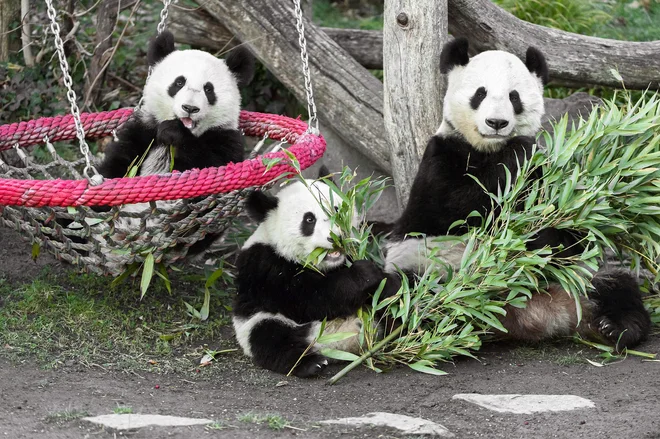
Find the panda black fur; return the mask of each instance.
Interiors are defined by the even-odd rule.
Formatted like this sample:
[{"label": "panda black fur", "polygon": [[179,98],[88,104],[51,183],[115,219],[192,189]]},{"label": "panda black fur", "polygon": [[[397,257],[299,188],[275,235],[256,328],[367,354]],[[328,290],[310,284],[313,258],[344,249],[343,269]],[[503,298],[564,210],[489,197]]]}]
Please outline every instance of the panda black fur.
[{"label": "panda black fur", "polygon": [[149,151],[139,171],[140,176],[170,172],[170,145],[174,152],[173,169],[177,171],[218,166],[243,160],[243,141],[238,125],[241,104],[239,86],[249,84],[254,74],[254,57],[245,49],[240,47],[233,50],[226,60],[219,59],[208,53],[197,50],[175,50],[173,35],[165,30],[151,42],[148,52],[148,61],[152,71],[144,90],[143,104],[117,133],[118,139],[106,147],[105,158],[99,167],[99,172],[106,178],[122,177],[126,174],[130,165]]},{"label": "panda black fur", "polygon": [[[441,72],[448,74],[448,87],[443,106],[443,121],[438,131],[428,144],[412,187],[408,203],[402,215],[395,223],[388,245],[385,271],[421,272],[426,266],[430,247],[452,267],[459,267],[465,246],[432,241],[434,236],[464,233],[466,226],[449,229],[455,221],[468,219],[467,225],[479,224],[480,218],[466,219],[471,211],[487,214],[493,207],[490,198],[469,174],[478,178],[488,192],[495,193],[505,180],[505,167],[515,176],[520,162],[531,155],[543,113],[543,87],[548,80],[548,68],[542,53],[531,46],[527,51],[525,63],[509,52],[487,51],[469,59],[467,39],[459,38],[446,44],[441,55]],[[510,338],[533,341],[560,335],[567,335],[577,330],[585,335],[604,338],[621,348],[634,346],[645,339],[650,331],[650,318],[643,305],[638,285],[630,273],[622,270],[605,270],[595,274],[592,283],[595,291],[582,301],[583,322],[578,328],[575,304],[571,295],[554,285],[548,287],[548,294],[538,293],[529,300],[526,309],[507,308],[507,316],[501,320]],[[582,251],[580,237],[570,230],[546,229],[527,245],[531,250],[548,246],[559,256],[578,254]],[[411,232],[424,233],[427,239],[405,237]],[[543,178],[537,174],[532,178]]]},{"label": "panda black fur", "polygon": [[[359,332],[361,324],[355,313],[376,289],[386,274],[371,261],[354,261],[350,267],[345,266],[345,255],[333,250],[331,231],[337,232],[320,202],[329,207],[330,189],[325,183],[308,181],[309,188],[301,182],[295,182],[285,187],[275,196],[255,191],[246,202],[246,210],[259,225],[254,233],[246,242],[237,260],[238,278],[238,293],[233,310],[233,321],[237,338],[246,355],[250,356],[258,366],[277,372],[286,374],[298,363],[292,373],[298,377],[316,376],[329,362],[319,351],[320,345],[311,347],[324,319],[328,322],[324,334],[339,332]],[[318,266],[320,273],[302,265],[305,260],[316,247],[330,250],[328,256]],[[357,353],[359,348],[358,335],[326,347]]]}]

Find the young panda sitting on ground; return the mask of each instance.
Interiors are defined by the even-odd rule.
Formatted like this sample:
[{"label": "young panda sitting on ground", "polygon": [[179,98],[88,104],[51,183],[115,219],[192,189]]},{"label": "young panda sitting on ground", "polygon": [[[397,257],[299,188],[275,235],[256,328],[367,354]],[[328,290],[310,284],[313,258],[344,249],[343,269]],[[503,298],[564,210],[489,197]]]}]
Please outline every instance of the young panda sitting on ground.
[{"label": "young panda sitting on ground", "polygon": [[[293,368],[293,374],[300,377],[316,376],[329,362],[319,351],[322,346],[357,353],[359,346],[357,335],[331,345],[311,346],[318,334],[322,320],[328,319],[324,334],[340,332],[359,333],[362,324],[355,314],[376,290],[386,274],[370,260],[353,261],[350,267],[346,267],[346,256],[333,248],[332,232],[340,232],[330,221],[327,209],[332,209],[329,186],[319,181],[307,180],[308,187],[300,181],[291,183],[274,196],[261,192],[255,192],[247,199],[245,207],[249,215],[259,223],[258,228],[246,242],[237,260],[238,278],[238,293],[233,310],[233,321],[237,339],[247,356],[251,357],[256,365],[285,375]],[[328,254],[317,267],[319,272],[303,265],[306,259],[317,248],[328,249]],[[333,200],[340,202],[340,197],[334,195]]]},{"label": "young panda sitting on ground", "polygon": [[139,170],[139,175],[146,175],[170,172],[171,163],[174,170],[183,172],[190,169],[222,166],[230,162],[243,161],[244,151],[242,136],[238,128],[241,100],[239,87],[249,84],[254,74],[255,62],[253,56],[246,49],[239,47],[233,50],[226,60],[219,59],[208,53],[197,50],[175,50],[173,34],[165,30],[150,43],[148,51],[148,64],[153,69],[143,91],[143,104],[121,128],[117,134],[119,140],[109,144],[105,152],[105,158],[99,167],[99,172],[106,178],[124,177],[132,163],[137,163],[143,155],[147,154]]},{"label": "young panda sitting on ground", "polygon": [[[471,176],[475,176],[488,192],[495,193],[506,180],[506,168],[515,176],[523,160],[530,157],[544,112],[543,87],[548,82],[548,69],[543,55],[533,47],[528,48],[525,63],[514,55],[503,51],[487,51],[469,59],[467,39],[459,38],[446,44],[441,55],[441,71],[448,75],[448,85],[443,107],[443,121],[437,133],[429,142],[420,164],[405,211],[395,224],[388,245],[386,271],[423,272],[426,265],[428,247],[436,247],[437,255],[454,268],[459,267],[465,246],[431,242],[435,236],[465,233],[467,226],[480,225],[480,218],[466,218],[474,210],[486,215],[492,209],[491,198]],[[502,322],[511,338],[533,341],[572,333],[576,329],[587,336],[598,335],[621,348],[634,346],[646,338],[650,330],[650,318],[643,305],[638,285],[630,273],[622,270],[597,272],[592,281],[595,290],[590,293],[590,299],[583,298],[583,324],[577,328],[577,314],[573,298],[559,287],[551,285],[547,294],[537,293],[528,301],[525,309],[508,308]],[[531,250],[549,246],[559,256],[575,255],[582,251],[578,236],[571,231],[549,229],[541,231],[528,245]],[[455,221],[467,219],[467,225],[449,229]],[[407,237],[410,232],[424,233],[427,239]]]}]

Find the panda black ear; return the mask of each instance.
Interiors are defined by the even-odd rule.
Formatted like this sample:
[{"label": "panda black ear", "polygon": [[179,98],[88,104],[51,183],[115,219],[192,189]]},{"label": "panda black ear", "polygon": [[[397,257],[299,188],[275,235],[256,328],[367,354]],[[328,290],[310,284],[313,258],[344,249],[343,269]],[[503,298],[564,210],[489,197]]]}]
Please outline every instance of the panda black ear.
[{"label": "panda black ear", "polygon": [[441,53],[440,66],[441,73],[446,74],[450,72],[455,66],[464,66],[468,64],[469,60],[468,50],[469,43],[466,37],[459,37],[445,44]]},{"label": "panda black ear", "polygon": [[248,197],[245,202],[245,208],[248,214],[251,219],[260,223],[264,221],[269,211],[276,208],[278,205],[278,199],[274,196],[265,193],[261,191],[253,191]]},{"label": "panda black ear", "polygon": [[174,41],[174,37],[172,33],[168,31],[164,31],[152,40],[149,46],[147,55],[149,66],[153,66],[159,62],[171,53],[175,51]]},{"label": "panda black ear", "polygon": [[549,82],[549,73],[547,63],[543,54],[539,50],[534,47],[530,46],[527,50],[525,63],[527,67],[530,72],[537,75],[541,79],[544,86]]},{"label": "panda black ear", "polygon": [[336,184],[334,177],[327,167],[326,165],[323,165],[319,168],[318,179],[328,180],[331,181]]},{"label": "panda black ear", "polygon": [[251,52],[246,48],[242,46],[238,46],[232,50],[225,60],[226,64],[231,72],[234,73],[237,80],[237,86],[242,87],[248,85],[253,79],[255,72],[255,59]]}]

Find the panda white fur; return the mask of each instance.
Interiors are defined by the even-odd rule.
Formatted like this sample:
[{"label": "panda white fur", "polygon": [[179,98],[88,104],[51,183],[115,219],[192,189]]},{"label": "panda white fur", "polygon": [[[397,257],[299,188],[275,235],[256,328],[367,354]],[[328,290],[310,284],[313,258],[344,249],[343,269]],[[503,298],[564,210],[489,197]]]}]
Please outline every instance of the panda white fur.
[{"label": "panda white fur", "polygon": [[152,71],[143,91],[143,104],[121,128],[117,134],[119,140],[111,143],[106,149],[105,157],[98,170],[105,178],[115,178],[125,176],[132,162],[136,162],[148,151],[139,173],[143,175],[169,172],[172,161],[170,155],[173,150],[173,170],[182,172],[190,169],[220,166],[243,160],[243,142],[238,126],[241,103],[239,87],[250,82],[254,74],[254,57],[245,49],[240,47],[233,50],[226,60],[219,59],[208,53],[197,50],[175,50],[173,35],[165,30],[149,44],[148,61]]},{"label": "panda white fur", "polygon": [[[385,276],[382,270],[370,261],[355,261],[347,268],[345,255],[334,249],[330,232],[339,232],[331,223],[327,213],[331,206],[330,187],[319,181],[308,180],[306,185],[299,181],[289,184],[275,196],[255,191],[246,201],[245,207],[249,215],[260,225],[244,245],[237,261],[238,277],[238,291],[233,310],[233,321],[237,339],[245,354],[251,357],[256,365],[283,374],[291,372],[298,377],[316,376],[328,363],[328,359],[319,352],[320,346],[312,346],[324,319],[328,322],[323,334],[339,332],[359,332],[361,325],[356,313],[374,291]],[[321,272],[303,266],[305,260],[317,248],[325,248],[330,252],[317,267]],[[328,347],[356,353],[359,348],[357,335]]]},{"label": "panda white fur", "polygon": [[[440,70],[448,75],[448,86],[443,105],[443,120],[437,133],[429,141],[414,181],[406,208],[395,224],[387,245],[386,272],[401,270],[408,273],[419,273],[426,268],[428,252],[434,247],[437,257],[444,259],[450,267],[458,267],[463,255],[464,245],[432,241],[435,236],[464,233],[469,225],[479,225],[480,218],[466,218],[474,210],[486,215],[492,208],[491,199],[470,175],[477,177],[489,192],[494,193],[505,180],[505,168],[515,175],[524,157],[530,157],[544,112],[543,87],[548,80],[548,68],[542,53],[533,47],[528,48],[524,62],[514,55],[503,51],[487,51],[469,59],[467,39],[460,38],[447,43],[442,52]],[[583,324],[577,327],[577,314],[572,296],[554,285],[549,286],[547,293],[534,294],[525,309],[507,308],[507,316],[501,320],[510,338],[533,341],[579,331],[585,335],[604,338],[621,348],[634,346],[646,338],[650,330],[650,318],[643,305],[638,285],[630,273],[620,270],[597,272],[592,281],[595,290],[583,302]],[[577,234],[569,230],[545,229],[527,245],[531,250],[548,246],[559,256],[575,255],[582,251]],[[449,230],[454,221],[467,219],[467,224]],[[410,232],[424,233],[427,239],[407,237]],[[543,178],[538,172],[533,178]]]}]

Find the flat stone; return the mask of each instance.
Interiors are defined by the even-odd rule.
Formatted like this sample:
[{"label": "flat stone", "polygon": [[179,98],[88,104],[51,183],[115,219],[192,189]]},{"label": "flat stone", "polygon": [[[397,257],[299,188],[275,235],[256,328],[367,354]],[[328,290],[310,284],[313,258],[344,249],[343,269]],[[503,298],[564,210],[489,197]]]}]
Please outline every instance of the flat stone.
[{"label": "flat stone", "polygon": [[148,426],[174,427],[179,426],[205,425],[213,423],[213,420],[162,415],[142,414],[109,414],[83,418],[83,420],[117,430],[125,430],[142,428]]},{"label": "flat stone", "polygon": [[530,414],[541,412],[546,412],[567,411],[595,407],[595,405],[591,400],[573,395],[530,395],[508,394],[495,395],[473,394],[456,394],[452,399],[459,400],[463,400],[500,413]]},{"label": "flat stone", "polygon": [[360,426],[365,425],[395,428],[406,434],[424,435],[446,437],[454,437],[454,435],[442,425],[421,418],[417,418],[404,415],[381,412],[373,412],[360,417],[355,417],[321,421],[320,424],[334,424],[352,426]]}]

